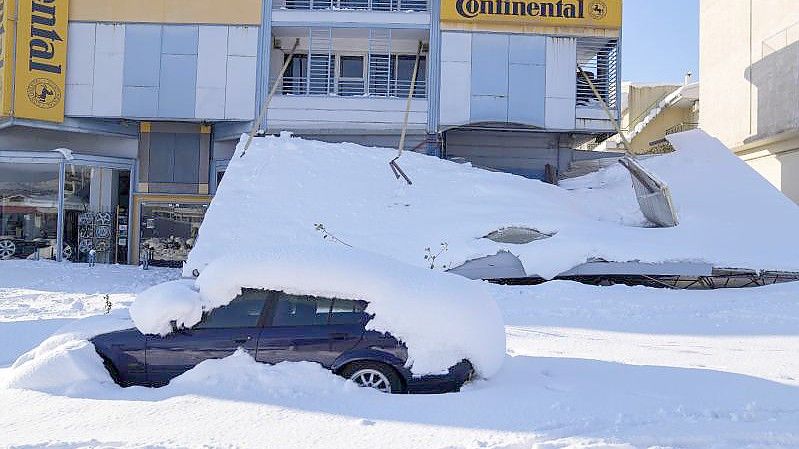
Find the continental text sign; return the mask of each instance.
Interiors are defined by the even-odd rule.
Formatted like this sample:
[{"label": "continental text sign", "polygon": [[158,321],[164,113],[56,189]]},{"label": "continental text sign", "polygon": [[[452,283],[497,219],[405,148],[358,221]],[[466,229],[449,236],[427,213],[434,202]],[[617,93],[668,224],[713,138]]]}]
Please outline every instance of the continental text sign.
[{"label": "continental text sign", "polygon": [[14,103],[14,113],[15,117],[58,122],[62,122],[64,117],[64,104],[67,44],[68,0],[19,0],[17,28],[16,65]]},{"label": "continental text sign", "polygon": [[15,9],[14,4],[14,0],[0,0],[0,117],[10,116],[11,110],[12,95],[13,83],[13,58],[14,26],[13,16]]},{"label": "continental text sign", "polygon": [[444,27],[492,31],[497,30],[521,31],[529,27],[564,27],[617,29],[621,27],[621,0],[567,0],[545,1],[507,0],[441,0],[441,20]]}]

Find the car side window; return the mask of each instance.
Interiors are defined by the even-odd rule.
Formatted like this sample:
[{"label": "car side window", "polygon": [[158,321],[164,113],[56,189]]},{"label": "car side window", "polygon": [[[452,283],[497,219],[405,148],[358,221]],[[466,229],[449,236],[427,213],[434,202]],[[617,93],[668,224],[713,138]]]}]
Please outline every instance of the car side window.
[{"label": "car side window", "polygon": [[277,292],[277,297],[276,308],[272,324],[274,326],[327,325],[328,319],[332,303],[331,299],[302,295],[292,295],[281,292]]},{"label": "car side window", "polygon": [[243,292],[228,304],[203,313],[203,320],[192,328],[197,329],[241,328],[249,327],[257,327],[260,316],[267,301],[268,295],[268,291],[245,289]]},{"label": "car side window", "polygon": [[333,302],[333,306],[331,311],[330,324],[356,324],[365,322],[368,315],[365,311],[368,302],[363,301],[353,300],[335,299]]}]

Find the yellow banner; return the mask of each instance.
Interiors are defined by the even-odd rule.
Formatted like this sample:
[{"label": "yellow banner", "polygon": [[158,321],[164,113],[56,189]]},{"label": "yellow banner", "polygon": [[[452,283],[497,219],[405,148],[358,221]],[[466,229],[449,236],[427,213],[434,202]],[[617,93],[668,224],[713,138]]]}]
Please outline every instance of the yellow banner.
[{"label": "yellow banner", "polygon": [[441,16],[442,28],[494,31],[524,32],[532,28],[553,27],[608,29],[620,29],[622,19],[622,0],[567,0],[545,1],[511,0],[441,0]]},{"label": "yellow banner", "polygon": [[64,122],[64,105],[67,46],[68,0],[19,0],[18,8],[14,108],[14,117],[57,122]]},{"label": "yellow banner", "polygon": [[10,116],[11,112],[12,95],[13,87],[13,47],[15,31],[13,16],[15,11],[14,0],[0,0],[0,117],[5,117]]}]

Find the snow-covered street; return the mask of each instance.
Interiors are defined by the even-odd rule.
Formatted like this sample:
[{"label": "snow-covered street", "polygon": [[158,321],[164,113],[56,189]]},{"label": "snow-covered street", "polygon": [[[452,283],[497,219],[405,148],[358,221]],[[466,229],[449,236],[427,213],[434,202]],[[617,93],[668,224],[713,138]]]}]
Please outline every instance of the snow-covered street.
[{"label": "snow-covered street", "polygon": [[[311,363],[256,364],[245,353],[204,363],[160,389],[121,388],[108,382],[83,391],[44,392],[0,387],[0,447],[103,448],[277,447],[284,448],[613,448],[796,448],[799,440],[799,284],[786,284],[750,289],[703,291],[677,291],[636,287],[593,287],[567,282],[552,282],[533,287],[489,286],[506,322],[508,356],[498,376],[468,385],[459,393],[443,395],[385,395],[359,388]],[[106,293],[118,313],[124,313],[133,295],[150,285],[179,276],[178,270],[156,269],[145,271],[129,267],[3,261],[0,265],[0,385],[9,374],[11,362],[56,330],[83,317],[104,313]]]}]

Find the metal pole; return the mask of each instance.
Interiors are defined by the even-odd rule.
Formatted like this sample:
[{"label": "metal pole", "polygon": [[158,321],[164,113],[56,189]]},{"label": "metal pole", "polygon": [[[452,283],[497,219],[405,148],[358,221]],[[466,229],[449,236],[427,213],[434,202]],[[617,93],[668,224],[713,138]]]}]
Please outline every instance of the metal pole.
[{"label": "metal pole", "polygon": [[269,94],[261,109],[258,117],[256,121],[254,121],[243,151],[240,157],[243,157],[251,144],[255,134],[264,118],[272,98],[280,84],[280,80],[289,66],[301,39],[296,38],[295,42],[288,57],[283,65]]},{"label": "metal pole", "polygon": [[413,97],[420,59],[423,44],[420,40],[418,47],[413,72],[410,84],[409,91],[406,102],[406,105],[400,139],[398,147],[398,159],[402,154],[404,147],[408,120]]},{"label": "metal pole", "polygon": [[423,44],[420,40],[418,47],[417,53],[407,99],[400,139],[398,147],[398,155],[388,163],[397,179],[401,177],[406,181],[408,185],[412,185],[411,179],[406,175],[397,162],[397,160],[401,157],[404,146],[410,109],[412,101],[418,69]]},{"label": "metal pole", "polygon": [[64,217],[64,205],[65,183],[65,161],[61,160],[59,164],[59,186],[58,190],[59,194],[58,201],[57,224],[57,230],[56,249],[55,253],[56,257],[56,261],[61,262],[62,260],[63,237]]},{"label": "metal pole", "polygon": [[625,153],[629,156],[634,157],[632,152],[630,143],[620,127],[616,119],[613,115],[594,84],[587,75],[587,74],[578,63],[577,68],[581,75],[586,80],[595,96],[600,103],[604,111],[607,115],[616,131],[620,136],[623,142],[625,149]]}]

